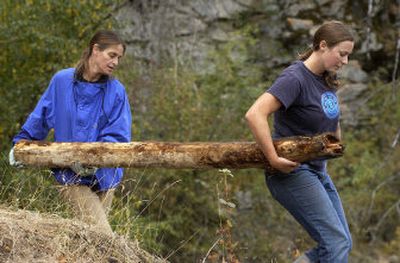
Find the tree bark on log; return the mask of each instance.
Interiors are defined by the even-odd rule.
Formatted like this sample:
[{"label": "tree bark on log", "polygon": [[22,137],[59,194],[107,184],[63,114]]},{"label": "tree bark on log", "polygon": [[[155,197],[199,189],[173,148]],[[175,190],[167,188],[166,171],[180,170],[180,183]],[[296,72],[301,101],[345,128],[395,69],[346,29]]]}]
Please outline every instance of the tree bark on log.
[{"label": "tree bark on log", "polygon": [[[92,143],[66,142],[19,141],[14,148],[14,154],[15,160],[27,166],[54,168],[67,168],[74,162],[78,162],[85,166],[104,167],[160,168],[193,169],[227,168],[232,169],[257,168],[269,168],[269,163],[255,142],[195,142],[189,143],[167,142],[146,142],[112,143],[90,142]],[[311,137],[300,136],[283,138],[273,142],[279,156],[298,162],[303,162],[320,158],[326,159],[339,157],[343,155],[344,147],[332,134],[323,134]]]}]

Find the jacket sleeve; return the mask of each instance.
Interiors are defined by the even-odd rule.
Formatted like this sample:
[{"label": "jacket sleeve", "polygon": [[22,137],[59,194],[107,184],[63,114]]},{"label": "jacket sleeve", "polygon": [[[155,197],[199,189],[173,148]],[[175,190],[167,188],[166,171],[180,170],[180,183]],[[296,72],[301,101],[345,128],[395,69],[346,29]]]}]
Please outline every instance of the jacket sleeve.
[{"label": "jacket sleeve", "polygon": [[47,89],[41,97],[34,110],[28,117],[26,121],[22,127],[20,131],[13,139],[13,145],[22,139],[31,140],[42,140],[46,138],[50,129],[53,128],[52,122],[54,98],[55,84],[54,77],[49,85]]},{"label": "jacket sleeve", "polygon": [[108,122],[106,126],[100,131],[98,141],[103,142],[130,142],[131,138],[131,125],[132,121],[131,112],[129,101],[126,93],[124,92],[122,97],[117,98],[112,109],[110,116],[108,116]]}]

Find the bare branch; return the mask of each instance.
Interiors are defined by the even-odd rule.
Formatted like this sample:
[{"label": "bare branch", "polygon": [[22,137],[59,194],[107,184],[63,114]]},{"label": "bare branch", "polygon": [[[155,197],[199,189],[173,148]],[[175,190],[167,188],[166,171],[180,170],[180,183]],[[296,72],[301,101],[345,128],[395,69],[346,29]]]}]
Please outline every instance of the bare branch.
[{"label": "bare branch", "polygon": [[[393,94],[394,95],[395,95],[397,83],[397,74],[399,61],[400,51],[400,33],[399,34],[399,38],[397,40],[396,51],[394,67],[392,75]],[[398,30],[400,31],[400,29]]]},{"label": "bare branch", "polygon": [[206,260],[213,249],[218,243],[221,239],[221,237],[217,239],[210,248],[207,252],[207,253],[204,258],[203,257],[202,263],[205,263],[206,261]]},{"label": "bare branch", "polygon": [[385,221],[392,211],[396,209],[396,210],[400,209],[398,208],[400,205],[400,199],[394,203],[394,204],[389,207],[375,226],[371,228],[371,233],[373,237],[371,242],[375,240],[375,237],[377,232]]},{"label": "bare branch", "polygon": [[391,148],[395,148],[398,142],[400,135],[400,127],[392,143]]}]

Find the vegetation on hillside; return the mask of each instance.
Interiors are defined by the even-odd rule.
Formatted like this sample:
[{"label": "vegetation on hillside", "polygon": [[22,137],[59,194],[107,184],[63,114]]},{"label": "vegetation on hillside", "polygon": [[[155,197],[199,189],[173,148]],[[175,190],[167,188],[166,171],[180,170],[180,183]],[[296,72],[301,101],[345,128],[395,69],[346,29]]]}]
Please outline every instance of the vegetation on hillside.
[{"label": "vegetation on hillside", "polygon": [[[205,171],[150,169],[142,170],[128,169],[123,182],[117,193],[110,218],[113,227],[118,234],[137,239],[147,250],[175,262],[200,262],[206,257],[210,263],[239,258],[240,262],[288,262],[313,243],[295,222],[270,196],[265,185],[263,171],[250,169],[241,171]],[[55,181],[47,170],[17,169],[8,166],[7,156],[11,140],[33,108],[54,73],[60,69],[73,66],[89,37],[99,28],[119,28],[111,14],[123,2],[109,1],[19,1],[3,0],[0,9],[0,45],[2,52],[0,59],[0,137],[1,151],[0,203],[10,207],[52,213],[71,218],[68,208],[59,198]],[[187,65],[178,64],[172,59],[145,69],[131,57],[125,57],[117,75],[128,91],[133,111],[133,140],[192,141],[237,141],[253,140],[243,118],[247,109],[274,79],[281,68],[268,69],[255,62],[254,50],[258,40],[258,33],[254,24],[242,22],[237,28],[235,41],[220,45],[210,56],[210,61],[214,66],[207,74],[200,74]],[[364,95],[364,107],[357,112],[362,118],[358,127],[343,127],[343,140],[347,147],[345,157],[330,162],[330,172],[342,197],[354,239],[354,248],[351,262],[371,262],[397,254],[400,244],[399,212],[400,208],[400,141],[400,97],[398,84],[389,82],[393,66],[369,69],[368,89]]]}]

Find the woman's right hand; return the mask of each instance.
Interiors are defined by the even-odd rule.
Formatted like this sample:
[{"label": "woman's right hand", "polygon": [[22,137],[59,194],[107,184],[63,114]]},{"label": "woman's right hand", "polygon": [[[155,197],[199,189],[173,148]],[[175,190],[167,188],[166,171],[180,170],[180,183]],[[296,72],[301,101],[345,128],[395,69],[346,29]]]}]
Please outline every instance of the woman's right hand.
[{"label": "woman's right hand", "polygon": [[13,146],[10,151],[9,154],[9,164],[14,167],[19,168],[24,168],[24,165],[20,162],[15,160],[14,153],[14,146]]},{"label": "woman's right hand", "polygon": [[269,160],[270,165],[274,168],[285,174],[289,173],[298,167],[300,164],[287,159],[282,157],[278,157],[271,160]]}]

